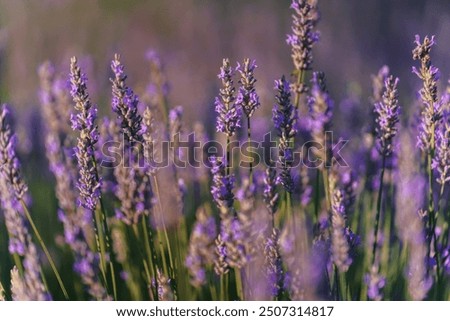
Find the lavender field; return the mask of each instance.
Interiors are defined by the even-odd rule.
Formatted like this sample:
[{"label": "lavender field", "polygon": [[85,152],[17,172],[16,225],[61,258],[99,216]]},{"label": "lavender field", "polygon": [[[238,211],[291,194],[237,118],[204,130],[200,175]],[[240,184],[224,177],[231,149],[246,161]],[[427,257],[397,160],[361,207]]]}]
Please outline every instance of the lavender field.
[{"label": "lavender field", "polygon": [[450,300],[450,20],[449,1],[269,0],[250,1],[76,0],[0,1],[0,300],[162,300]]}]

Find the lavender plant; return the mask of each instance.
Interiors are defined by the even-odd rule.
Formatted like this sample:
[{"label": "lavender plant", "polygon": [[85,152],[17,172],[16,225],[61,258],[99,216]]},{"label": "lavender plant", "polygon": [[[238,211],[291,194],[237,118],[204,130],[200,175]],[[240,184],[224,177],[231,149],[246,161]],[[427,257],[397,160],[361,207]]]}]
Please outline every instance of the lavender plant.
[{"label": "lavender plant", "polygon": [[[121,57],[116,54],[110,64],[110,90],[103,92],[102,81],[90,88],[104,117],[102,121],[97,121],[97,109],[88,91],[86,78],[75,57],[71,59],[69,84],[62,77],[58,67],[46,61],[38,68],[40,113],[32,121],[44,136],[35,135],[28,144],[22,122],[13,123],[5,105],[0,108],[0,223],[6,223],[0,230],[0,300],[230,300],[449,300],[450,266],[448,184],[450,180],[449,86],[439,84],[439,70],[431,63],[431,53],[436,44],[435,37],[416,38],[413,57],[421,66],[412,69],[421,81],[418,106],[408,103],[410,112],[400,114],[399,101],[409,101],[414,94],[399,96],[399,79],[389,75],[389,68],[384,66],[372,77],[371,114],[349,114],[347,99],[334,105],[323,74],[314,65],[319,62],[333,76],[340,64],[326,64],[312,56],[319,37],[316,27],[319,20],[318,0],[292,0],[292,27],[287,39],[294,67],[291,82],[284,76],[275,81],[275,93],[265,90],[266,79],[258,76],[258,92],[255,72],[266,72],[266,54],[258,50],[258,70],[254,60],[244,59],[235,66],[224,58],[219,73],[220,88],[217,97],[208,102],[217,112],[205,113],[206,121],[192,107],[189,98],[209,89],[191,85],[172,98],[185,78],[194,79],[208,70],[198,67],[199,74],[187,73],[175,63],[165,70],[162,56],[153,51],[147,52],[146,82],[142,83],[127,77]],[[249,170],[243,166],[248,159],[233,151],[234,145],[247,140],[253,152],[260,152],[252,140],[271,131],[274,127],[278,150],[275,158],[271,157],[272,141],[263,167],[254,157]],[[365,103],[361,93],[370,90],[363,81],[347,85],[354,112]],[[341,155],[334,137],[351,140]],[[214,129],[227,145],[221,149],[220,143],[209,139]],[[274,100],[271,127],[267,118],[267,103]],[[176,73],[173,92],[169,90],[169,76]],[[241,127],[243,115],[248,125]],[[36,170],[46,165],[49,171]],[[411,117],[416,110],[418,122]],[[417,135],[417,149],[412,138]],[[109,100],[109,109],[102,107]]]}]

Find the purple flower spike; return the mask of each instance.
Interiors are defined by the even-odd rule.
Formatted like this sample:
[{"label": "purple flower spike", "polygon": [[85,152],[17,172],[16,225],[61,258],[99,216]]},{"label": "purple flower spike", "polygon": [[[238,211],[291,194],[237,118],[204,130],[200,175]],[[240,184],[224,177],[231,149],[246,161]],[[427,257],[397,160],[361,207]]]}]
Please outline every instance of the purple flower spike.
[{"label": "purple flower spike", "polygon": [[127,141],[130,142],[142,142],[143,140],[141,130],[141,122],[142,118],[138,112],[138,105],[139,101],[137,96],[134,93],[132,89],[127,86],[125,82],[128,76],[124,72],[124,67],[120,61],[120,55],[115,54],[114,59],[111,64],[111,68],[114,74],[114,78],[111,79],[112,85],[112,92],[113,96],[112,103],[112,109],[118,116],[118,121]]},{"label": "purple flower spike", "polygon": [[443,186],[450,182],[450,123],[446,122],[445,124],[441,124],[436,133],[436,149],[435,156],[432,162],[432,168],[438,172],[436,180],[441,186]]},{"label": "purple flower spike", "polygon": [[71,93],[75,108],[79,112],[75,116],[73,113],[71,117],[73,120],[74,128],[80,131],[80,135],[77,139],[77,146],[75,149],[75,154],[77,159],[80,172],[80,176],[78,182],[77,187],[79,191],[79,201],[82,206],[91,210],[94,210],[100,198],[101,184],[96,165],[94,153],[96,144],[98,140],[98,130],[95,124],[97,109],[92,106],[87,89],[85,75],[81,71],[77,64],[77,60],[74,56],[71,60],[70,82],[71,84]]},{"label": "purple flower spike", "polygon": [[317,7],[316,1],[304,0],[293,0],[291,6],[291,7],[295,12],[292,17],[293,19],[292,34],[288,34],[286,40],[287,44],[291,46],[291,54],[296,70],[309,70],[313,61],[312,52],[312,48],[319,39],[319,33],[314,30],[319,19],[319,13]]},{"label": "purple flower spike", "polygon": [[41,265],[36,247],[32,239],[29,229],[29,222],[20,203],[26,196],[27,187],[22,178],[20,172],[20,163],[16,155],[16,139],[6,119],[8,112],[6,105],[2,105],[0,112],[0,204],[2,208],[7,229],[9,236],[9,244],[8,249],[11,254],[16,254],[23,258],[23,265],[24,269],[23,278],[17,274],[16,285],[21,288],[12,289],[14,299],[21,300],[49,300],[51,298],[45,287],[41,277]]},{"label": "purple flower spike", "polygon": [[290,193],[293,191],[293,182],[290,171],[293,160],[292,146],[292,140],[297,133],[295,126],[297,119],[297,112],[293,105],[291,104],[289,82],[283,77],[275,82],[277,92],[276,99],[276,103],[273,108],[272,113],[273,121],[279,137],[278,156],[278,161],[281,167],[281,172],[278,179],[282,186]]},{"label": "purple flower spike", "polygon": [[380,102],[376,103],[374,111],[376,116],[376,131],[379,144],[379,150],[382,155],[388,156],[392,153],[393,149],[392,141],[397,132],[396,124],[399,122],[399,116],[400,108],[398,104],[398,93],[397,89],[398,85],[398,78],[393,79],[393,76],[389,76],[385,81],[385,90]]},{"label": "purple flower spike", "polygon": [[254,71],[257,67],[255,61],[250,61],[250,59],[246,58],[243,65],[238,64],[238,65],[236,70],[241,74],[241,78],[239,82],[241,86],[236,100],[236,105],[240,106],[240,109],[244,111],[245,115],[249,118],[252,116],[256,109],[260,107],[259,97],[256,92],[255,86],[256,80],[254,76]]}]

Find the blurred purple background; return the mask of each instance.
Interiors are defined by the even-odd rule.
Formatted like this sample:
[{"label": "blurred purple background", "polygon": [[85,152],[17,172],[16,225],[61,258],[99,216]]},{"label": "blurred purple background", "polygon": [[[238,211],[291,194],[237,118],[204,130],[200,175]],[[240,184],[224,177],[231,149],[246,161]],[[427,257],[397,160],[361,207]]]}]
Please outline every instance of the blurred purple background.
[{"label": "blurred purple background", "polygon": [[[214,117],[212,103],[219,84],[216,76],[223,57],[228,57],[235,62],[246,57],[255,58],[259,67],[256,72],[258,88],[263,104],[260,115],[269,114],[273,103],[273,80],[284,74],[289,74],[292,68],[290,49],[285,42],[286,34],[290,31],[291,13],[289,0],[128,0],[44,0],[38,1],[12,0],[0,0],[0,100],[10,102],[17,110],[28,110],[37,105],[37,66],[48,58],[57,65],[60,72],[67,74],[70,56],[78,55],[90,80],[89,85],[94,99],[103,111],[109,108],[110,95],[109,80],[110,70],[109,65],[115,51],[121,54],[132,86],[139,92],[143,90],[147,77],[148,67],[145,60],[145,53],[150,47],[159,52],[163,59],[171,86],[171,105],[181,104],[185,107],[187,122]],[[402,106],[408,106],[414,98],[419,82],[410,72],[412,63],[411,54],[415,34],[435,34],[438,44],[433,53],[435,65],[440,68],[443,80],[448,78],[450,69],[450,0],[320,0],[318,4],[323,16],[318,26],[322,38],[314,49],[314,69],[325,71],[331,92],[339,109],[340,102],[356,104],[355,108],[369,109],[370,77],[384,64],[389,65],[393,74],[401,78],[400,94]]]}]

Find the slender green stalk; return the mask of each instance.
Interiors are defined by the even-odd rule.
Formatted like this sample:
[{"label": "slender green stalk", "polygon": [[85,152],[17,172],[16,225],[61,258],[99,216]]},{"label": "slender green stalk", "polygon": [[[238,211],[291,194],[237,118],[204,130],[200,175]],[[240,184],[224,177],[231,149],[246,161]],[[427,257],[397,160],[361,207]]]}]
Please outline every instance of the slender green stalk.
[{"label": "slender green stalk", "polygon": [[372,251],[372,265],[374,265],[376,260],[376,253],[378,241],[378,232],[380,220],[381,212],[382,195],[383,189],[383,181],[385,169],[386,157],[387,156],[383,155],[382,160],[382,164],[380,176],[378,195],[377,200],[376,215],[375,220],[374,237]]},{"label": "slender green stalk", "polygon": [[[144,272],[146,280],[149,286],[150,284],[151,286],[152,279],[145,257],[142,250],[141,244],[142,243],[138,242],[140,238],[140,234],[138,225],[135,224],[131,226],[134,234],[135,239],[137,242],[139,247],[139,251],[142,262],[142,264],[144,268]],[[156,281],[156,276],[155,279]]]},{"label": "slender green stalk", "polygon": [[234,270],[235,274],[236,284],[237,295],[241,301],[244,301],[245,299],[243,288],[243,284],[242,279],[241,269],[235,268]]},{"label": "slender green stalk", "polygon": [[[302,85],[304,81],[305,72],[302,68],[302,70],[298,70],[296,82],[296,88],[298,88]],[[297,110],[299,107],[301,95],[301,93],[297,92],[295,94],[294,105]]]},{"label": "slender green stalk", "polygon": [[344,301],[349,299],[347,295],[347,288],[346,273],[344,272],[338,272],[339,276],[338,275],[339,280],[339,284],[341,297],[341,300],[345,300]]},{"label": "slender green stalk", "polygon": [[108,288],[108,285],[106,273],[106,246],[104,236],[104,231],[101,225],[100,210],[95,210],[94,213],[94,224],[95,228],[94,232],[96,233],[96,240],[98,244],[98,250],[100,254],[100,268],[101,272],[104,282],[106,288]]},{"label": "slender green stalk", "polygon": [[175,276],[174,273],[175,269],[174,268],[173,257],[172,253],[171,244],[169,240],[167,229],[165,223],[163,212],[162,203],[161,205],[162,200],[160,195],[160,191],[157,177],[155,175],[153,176],[154,180],[154,184],[159,206],[160,212],[160,217],[163,227],[163,232],[166,243],[167,248],[169,257],[169,264],[171,276],[174,280]]},{"label": "slender green stalk", "polygon": [[68,294],[61,277],[51,256],[38,230],[32,218],[24,201],[21,198],[20,202],[24,210],[26,216],[32,228],[34,233],[44,252],[47,258],[59,285],[61,289],[66,300],[70,300]]},{"label": "slender green stalk", "polygon": [[[251,148],[251,124],[250,117],[247,117],[247,134],[248,148]],[[251,184],[253,181],[253,161],[252,157],[249,166],[249,180]]]}]

